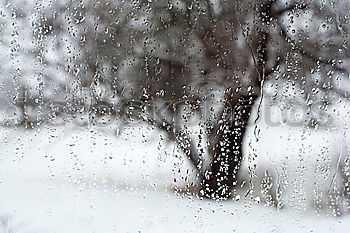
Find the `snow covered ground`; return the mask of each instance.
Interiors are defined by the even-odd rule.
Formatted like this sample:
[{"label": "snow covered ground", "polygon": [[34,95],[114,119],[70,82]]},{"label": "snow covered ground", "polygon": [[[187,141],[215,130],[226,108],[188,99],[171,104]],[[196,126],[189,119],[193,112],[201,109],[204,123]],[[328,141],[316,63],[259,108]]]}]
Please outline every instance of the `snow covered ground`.
[{"label": "snow covered ground", "polygon": [[[344,215],[340,218],[302,208],[306,204],[298,202],[305,196],[289,196],[286,207],[278,211],[273,207],[265,207],[262,203],[258,204],[251,200],[242,198],[238,201],[214,202],[171,192],[171,186],[185,184],[185,178],[191,169],[189,163],[181,156],[172,143],[166,142],[158,132],[144,127],[129,128],[116,138],[106,129],[89,128],[72,130],[70,125],[63,127],[46,127],[28,131],[16,129],[0,129],[1,146],[0,154],[0,233],[19,232],[33,233],[48,232],[66,233],[111,232],[284,232],[346,232],[350,225],[350,217]],[[306,179],[301,186],[289,185],[308,198],[305,187],[310,186],[311,182],[305,174],[314,174],[315,159],[321,155],[324,147],[333,152],[332,160],[337,160],[339,153],[335,150],[340,147],[338,133],[323,134],[307,132],[301,135],[279,128],[262,131],[259,142],[250,133],[246,150],[249,155],[244,164],[243,175],[247,173],[248,166],[254,163],[258,164],[256,173],[258,178],[268,169],[273,170],[286,162],[289,169],[288,175],[295,169],[300,172],[299,176]],[[260,151],[255,160],[249,159],[256,151]],[[299,164],[306,164],[304,169],[300,170]],[[297,162],[302,154],[305,161]],[[296,206],[289,203],[293,201],[297,202]]]},{"label": "snow covered ground", "polygon": [[93,232],[148,232],[152,233],[177,232],[305,232],[346,232],[350,225],[349,218],[341,219],[326,217],[320,217],[282,212],[278,213],[272,208],[263,207],[262,205],[227,202],[219,203],[178,196],[160,190],[156,191],[143,189],[127,190],[123,188],[99,187],[80,187],[58,183],[48,182],[11,180],[2,183],[1,205],[3,225],[14,232],[80,232],[84,233]]}]

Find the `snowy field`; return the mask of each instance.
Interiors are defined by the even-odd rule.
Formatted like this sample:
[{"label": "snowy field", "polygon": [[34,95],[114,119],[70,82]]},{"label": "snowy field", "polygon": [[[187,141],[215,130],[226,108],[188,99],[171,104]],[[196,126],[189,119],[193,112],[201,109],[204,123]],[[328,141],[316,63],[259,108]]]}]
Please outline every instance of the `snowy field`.
[{"label": "snowy field", "polygon": [[[299,187],[300,196],[293,196],[285,201],[285,207],[279,210],[246,198],[221,202],[201,200],[193,196],[176,194],[171,190],[175,185],[182,186],[186,184],[185,177],[189,176],[189,181],[192,180],[189,163],[181,156],[172,143],[161,140],[162,134],[144,127],[129,128],[117,137],[105,129],[73,129],[68,125],[64,127],[46,127],[30,131],[10,129],[1,129],[0,172],[0,233],[19,232],[33,233],[50,232],[64,233],[69,232],[79,233],[98,232],[104,233],[113,232],[280,232],[346,232],[350,227],[350,216],[335,217],[329,212],[320,212],[307,208],[308,199],[307,188],[311,183],[315,159],[321,155],[324,147],[328,148],[335,155],[330,159],[337,160],[340,153],[339,131],[326,134],[307,132],[303,134],[290,133],[292,129],[277,128],[263,131],[257,143],[251,132],[247,145],[248,158],[258,151],[260,156],[255,160],[246,159],[242,176],[248,175],[248,166],[254,163],[258,164],[256,172],[258,178],[267,170],[273,170],[287,160],[290,174],[298,167],[301,152],[304,156],[305,170],[309,171],[309,176],[299,173],[307,180]],[[270,143],[272,136],[275,143]],[[295,179],[295,175],[288,178]]]},{"label": "snowy field", "polygon": [[[348,7],[345,1],[313,1],[304,4],[291,0],[257,4],[252,1],[179,1],[74,1],[0,0],[0,58],[2,62],[0,72],[0,233],[145,233],[200,232],[271,233],[307,233],[350,232],[350,149],[349,126],[350,107],[348,93],[350,86],[347,72],[350,66],[348,47]],[[207,123],[216,123],[223,106],[236,101],[226,100],[235,90],[238,98],[259,95],[261,107],[254,106],[250,118],[251,122],[243,145],[244,154],[237,184],[238,188],[227,201],[202,200],[192,193],[175,192],[197,181],[191,164],[167,137],[158,131],[139,124],[120,130],[118,118],[110,127],[86,126],[82,127],[72,124],[71,114],[82,121],[108,117],[108,105],[115,105],[112,112],[124,118],[138,114],[139,106],[134,109],[133,103],[142,103],[155,117],[165,105],[158,109],[152,103],[174,101],[174,110],[182,108],[182,103],[203,102],[203,106],[187,108],[185,115],[173,120],[187,124],[194,123],[194,144],[199,144],[198,128]],[[42,122],[41,126],[32,130],[2,127],[3,123],[19,123],[25,117]],[[65,124],[60,126],[48,126],[46,118]],[[173,116],[169,105],[163,109],[166,117]],[[346,97],[333,96],[333,91]],[[259,121],[254,122],[253,116],[259,116]]]},{"label": "snowy field", "polygon": [[24,181],[14,180],[2,183],[1,205],[3,228],[7,227],[11,232],[80,232],[84,233],[93,232],[148,232],[152,233],[175,232],[303,232],[347,232],[350,226],[349,218],[340,219],[322,216],[318,217],[301,214],[294,214],[282,212],[278,213],[272,208],[264,207],[260,205],[229,202],[220,203],[198,200],[194,198],[182,197],[161,190],[155,191],[143,189],[127,190],[122,188],[102,187],[80,187],[59,183],[29,180],[24,179]]}]

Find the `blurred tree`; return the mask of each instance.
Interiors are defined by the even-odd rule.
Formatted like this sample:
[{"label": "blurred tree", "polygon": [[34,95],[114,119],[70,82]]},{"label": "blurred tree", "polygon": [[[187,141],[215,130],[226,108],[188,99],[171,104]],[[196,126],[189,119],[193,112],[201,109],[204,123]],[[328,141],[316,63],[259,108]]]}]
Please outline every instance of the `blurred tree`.
[{"label": "blurred tree", "polygon": [[[253,106],[257,106],[259,114],[252,119],[255,124],[259,116],[264,84],[269,81],[277,83],[278,79],[297,87],[308,102],[312,100],[331,102],[333,94],[347,99],[347,92],[338,84],[343,77],[348,77],[346,63],[349,58],[348,44],[349,6],[348,1],[320,1],[307,0],[301,1],[283,0],[170,0],[96,1],[83,0],[79,1],[53,2],[43,5],[36,3],[38,9],[33,18],[33,36],[38,44],[31,54],[39,54],[44,84],[51,83],[55,88],[54,94],[41,101],[48,102],[60,94],[67,105],[66,109],[74,115],[82,106],[88,106],[90,117],[101,113],[101,104],[109,110],[104,110],[125,120],[131,117],[142,120],[165,132],[170,140],[174,140],[196,169],[201,187],[201,195],[211,198],[228,198],[233,188],[237,185],[239,169],[243,154],[242,145]],[[205,147],[197,146],[193,134],[188,125],[191,114],[198,115],[197,124],[201,129],[200,142],[204,141]],[[55,67],[58,72],[47,73],[48,67]],[[205,166],[206,156],[210,157],[210,166]],[[128,109],[132,104],[134,111]],[[37,120],[42,121],[46,117],[42,117]]]}]

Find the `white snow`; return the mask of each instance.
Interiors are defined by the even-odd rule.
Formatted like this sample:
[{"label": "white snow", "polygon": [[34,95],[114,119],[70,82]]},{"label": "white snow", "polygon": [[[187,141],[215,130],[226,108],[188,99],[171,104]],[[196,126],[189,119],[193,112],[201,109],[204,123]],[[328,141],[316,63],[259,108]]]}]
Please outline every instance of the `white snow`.
[{"label": "white snow", "polygon": [[[97,232],[223,232],[343,232],[350,227],[350,219],[346,215],[340,218],[326,215],[322,213],[318,216],[314,211],[293,209],[293,205],[278,211],[273,207],[266,207],[243,197],[238,201],[218,202],[198,199],[190,196],[176,195],[170,188],[176,184],[183,185],[187,183],[182,179],[191,168],[189,164],[171,144],[161,140],[162,136],[159,132],[143,127],[129,128],[116,138],[108,130],[92,128],[73,130],[70,125],[64,127],[46,127],[30,131],[15,129],[0,129],[0,139],[3,143],[0,152],[0,222],[0,232],[65,232],[83,233]],[[257,174],[262,174],[267,169],[275,169],[268,163],[284,161],[278,158],[279,154],[291,156],[297,149],[296,145],[303,144],[305,148],[312,144],[312,149],[302,151],[307,159],[323,146],[332,147],[321,143],[314,144],[315,140],[322,139],[321,133],[308,135],[302,140],[294,133],[276,128],[266,131],[254,145],[259,153]],[[289,167],[291,172],[297,165]],[[246,140],[255,141],[252,136]],[[290,157],[290,165],[295,160]],[[261,145],[271,145],[267,148]],[[177,183],[173,183],[176,176]],[[270,160],[263,159],[269,156]]]}]

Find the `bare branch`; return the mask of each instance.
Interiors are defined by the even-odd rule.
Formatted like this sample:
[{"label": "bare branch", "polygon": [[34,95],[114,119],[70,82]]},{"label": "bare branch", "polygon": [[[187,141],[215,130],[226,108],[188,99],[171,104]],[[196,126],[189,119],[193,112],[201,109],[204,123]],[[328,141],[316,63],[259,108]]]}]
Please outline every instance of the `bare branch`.
[{"label": "bare branch", "polygon": [[298,9],[302,10],[306,8],[309,5],[305,4],[302,4],[294,3],[292,4],[287,7],[286,8],[275,11],[270,12],[270,17],[277,18],[283,15],[284,13],[292,11]]}]

